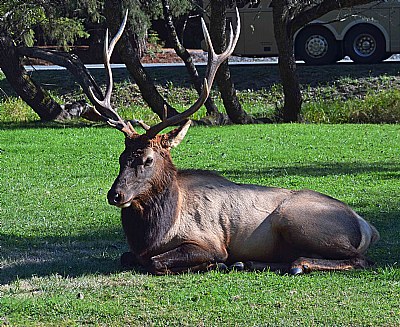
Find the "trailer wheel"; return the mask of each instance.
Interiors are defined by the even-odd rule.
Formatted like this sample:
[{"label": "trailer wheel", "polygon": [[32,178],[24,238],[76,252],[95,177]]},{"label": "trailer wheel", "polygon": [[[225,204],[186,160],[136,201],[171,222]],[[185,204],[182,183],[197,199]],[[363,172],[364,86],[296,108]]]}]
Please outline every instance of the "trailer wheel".
[{"label": "trailer wheel", "polygon": [[367,24],[359,24],[351,29],[345,36],[345,41],[344,45],[346,54],[356,63],[365,64],[377,63],[385,59],[387,55],[385,48],[385,39],[383,35],[379,29],[371,25]]},{"label": "trailer wheel", "polygon": [[305,61],[306,64],[313,65],[322,65],[334,63],[338,57],[338,43],[332,33],[326,28],[319,26],[310,26],[300,32],[295,41],[295,49],[296,57]]}]

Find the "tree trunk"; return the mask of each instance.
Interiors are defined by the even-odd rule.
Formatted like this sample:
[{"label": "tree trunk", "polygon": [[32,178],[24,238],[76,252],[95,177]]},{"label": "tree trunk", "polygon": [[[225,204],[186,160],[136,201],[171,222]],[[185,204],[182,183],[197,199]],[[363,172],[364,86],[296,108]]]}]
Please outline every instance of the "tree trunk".
[{"label": "tree trunk", "polygon": [[[162,0],[163,8],[163,12],[169,39],[174,48],[177,55],[181,58],[184,63],[188,73],[195,88],[198,94],[202,93],[202,88],[203,82],[199,75],[197,70],[193,62],[192,58],[190,54],[185,48],[179,40],[175,27],[173,23],[172,14],[170,8],[169,0]],[[218,108],[209,96],[204,105],[205,105],[208,115],[214,115],[218,114]]]},{"label": "tree trunk", "polygon": [[[167,107],[167,116],[169,117],[177,114],[178,112],[167,103],[157,90],[151,78],[149,77],[141,63],[139,54],[140,44],[140,38],[134,31],[128,20],[125,31],[121,37],[120,41],[116,44],[116,48],[122,60],[137,84],[144,100],[155,113],[162,119],[164,115],[164,108]],[[119,28],[122,21],[121,12],[122,14],[121,1],[117,0],[106,0],[104,11],[110,31],[114,35]]]},{"label": "tree trunk", "polygon": [[10,38],[4,35],[0,37],[0,66],[8,81],[15,91],[39,116],[42,121],[50,121],[56,119],[64,119],[67,114],[57,102],[53,100],[51,96],[36,83],[31,79],[22,65],[15,46]]},{"label": "tree trunk", "polygon": [[285,1],[273,0],[273,9],[274,31],[278,49],[279,55],[278,63],[280,75],[282,82],[284,94],[284,106],[282,110],[279,114],[279,118],[285,122],[295,122],[299,120],[299,117],[302,103],[302,99],[298,77],[296,66],[294,51],[294,32],[292,27],[292,23],[289,17],[289,12],[285,9],[288,5]]},{"label": "tree trunk", "polygon": [[284,106],[280,114],[280,118],[285,122],[294,122],[300,120],[300,115],[302,100],[295,61],[294,48],[294,34],[302,27],[313,20],[333,10],[373,2],[370,0],[343,0],[331,1],[327,0],[321,1],[306,1],[300,2],[285,0],[273,0],[272,3],[273,10],[274,30],[276,40],[279,54],[279,69],[284,92]]},{"label": "tree trunk", "polygon": [[[216,81],[227,113],[230,119],[233,123],[242,124],[255,122],[254,118],[250,116],[243,110],[237,97],[235,88],[231,78],[227,60],[220,66],[216,75]],[[217,0],[213,1],[210,1],[211,14],[210,21],[210,33],[215,51],[219,53],[223,52],[226,47],[226,8],[228,1],[226,0]]]}]

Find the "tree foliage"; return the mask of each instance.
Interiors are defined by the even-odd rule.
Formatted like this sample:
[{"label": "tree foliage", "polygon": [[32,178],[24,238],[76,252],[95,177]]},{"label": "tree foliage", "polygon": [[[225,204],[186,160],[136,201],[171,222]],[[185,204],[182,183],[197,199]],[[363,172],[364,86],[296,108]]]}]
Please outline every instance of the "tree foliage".
[{"label": "tree foliage", "polygon": [[[85,23],[89,21],[104,24],[104,0],[76,0],[72,1],[64,0],[34,0],[30,1],[20,0],[5,0],[0,3],[0,33],[7,34],[18,45],[23,45],[32,46],[36,40],[38,31],[42,32],[46,42],[51,42],[52,44],[66,46],[72,44],[79,38],[85,38],[89,36],[84,27]],[[134,26],[136,33],[140,36],[144,36],[151,24],[151,20],[163,17],[163,11],[161,1],[155,0],[144,1],[130,0],[122,0],[122,8],[129,9],[130,15],[130,23]],[[172,14],[176,17],[185,14],[193,8],[192,2],[188,0],[171,0],[170,4]]]},{"label": "tree foliage", "polygon": [[[152,20],[163,18],[163,9],[162,2],[158,0],[139,1],[135,0],[121,0],[123,10],[129,9],[129,20],[130,24],[134,27],[136,34],[140,36],[144,36],[148,29],[150,28]],[[170,0],[170,9],[173,16],[176,17],[183,15],[192,9],[193,9],[193,5],[192,1],[186,0]]]},{"label": "tree foliage", "polygon": [[18,45],[24,45],[31,46],[34,44],[37,31],[41,31],[47,41],[51,42],[57,45],[66,46],[73,43],[78,38],[88,37],[90,35],[84,30],[83,19],[77,15],[74,9],[68,1],[62,0],[51,1],[49,0],[35,0],[27,2],[23,0],[7,0],[0,3],[0,33],[7,35]]}]

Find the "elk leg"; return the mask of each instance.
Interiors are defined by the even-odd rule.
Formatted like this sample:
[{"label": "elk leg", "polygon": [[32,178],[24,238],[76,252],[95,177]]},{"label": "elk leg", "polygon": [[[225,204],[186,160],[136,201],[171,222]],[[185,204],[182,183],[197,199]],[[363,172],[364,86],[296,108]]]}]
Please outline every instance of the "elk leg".
[{"label": "elk leg", "polygon": [[367,268],[371,263],[366,259],[362,257],[357,257],[348,259],[340,260],[318,259],[301,257],[294,261],[291,265],[290,269],[290,273],[294,275],[316,271],[321,271],[344,270],[349,270]]},{"label": "elk leg", "polygon": [[335,260],[311,258],[300,257],[295,261],[291,263],[270,263],[253,261],[249,261],[244,263],[246,270],[255,271],[261,271],[266,270],[283,273],[288,273],[295,275],[312,272],[313,271],[321,271],[344,270],[362,269],[371,265],[370,261],[362,257],[358,257],[342,260]]},{"label": "elk leg", "polygon": [[120,259],[120,263],[123,269],[130,269],[137,265],[138,263],[136,259],[136,258],[132,252],[125,252],[121,255]]},{"label": "elk leg", "polygon": [[227,255],[223,253],[219,253],[213,249],[207,249],[207,250],[196,244],[190,243],[184,243],[176,248],[151,258],[150,261],[149,271],[157,275],[162,275],[170,273],[178,273],[192,271],[207,271],[209,267],[212,263],[225,260]]}]

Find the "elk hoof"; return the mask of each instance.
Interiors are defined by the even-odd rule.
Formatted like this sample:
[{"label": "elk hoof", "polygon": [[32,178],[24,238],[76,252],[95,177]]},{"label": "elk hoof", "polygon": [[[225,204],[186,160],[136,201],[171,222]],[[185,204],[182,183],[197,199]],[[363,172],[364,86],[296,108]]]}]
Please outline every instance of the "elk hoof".
[{"label": "elk hoof", "polygon": [[127,269],[133,268],[135,264],[135,259],[134,255],[130,252],[125,252],[121,255],[120,259],[120,263],[122,267],[122,268]]},{"label": "elk hoof", "polygon": [[300,267],[294,267],[289,270],[289,274],[294,275],[292,276],[299,275],[300,275],[304,273],[303,269]]},{"label": "elk hoof", "polygon": [[212,271],[210,270],[222,271],[226,271],[228,270],[228,266],[224,263],[220,262],[216,263],[214,263],[209,265],[207,268],[207,270]]},{"label": "elk hoof", "polygon": [[229,267],[230,270],[241,271],[243,271],[245,268],[245,266],[243,262],[237,262],[235,263],[230,266]]},{"label": "elk hoof", "polygon": [[222,271],[226,271],[228,270],[228,266],[224,263],[220,262],[221,263],[216,263],[216,270]]}]

